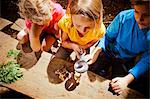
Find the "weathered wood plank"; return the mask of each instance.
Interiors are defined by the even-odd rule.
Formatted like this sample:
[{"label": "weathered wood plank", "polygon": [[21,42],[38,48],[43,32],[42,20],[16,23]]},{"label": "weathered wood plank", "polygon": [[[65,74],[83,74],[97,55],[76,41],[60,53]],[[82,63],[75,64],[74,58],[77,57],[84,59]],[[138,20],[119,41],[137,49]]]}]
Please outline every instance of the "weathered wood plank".
[{"label": "weathered wood plank", "polygon": [[19,60],[18,60],[21,65],[27,69],[33,66],[37,61],[37,59],[34,52],[28,53],[23,52],[21,45],[19,45],[19,42],[15,39],[14,39],[8,35],[0,31],[0,63],[5,63],[3,62],[7,61],[7,57],[6,57],[9,50],[13,50],[17,49],[18,45],[19,46],[21,47],[19,48],[21,51],[21,55],[22,55]]},{"label": "weathered wood plank", "polygon": [[[79,85],[77,86],[75,90],[71,91],[67,91],[65,88],[65,81],[60,81],[60,79],[53,73],[58,69],[64,67],[64,66],[68,68],[68,67],[73,66],[73,64],[61,59],[57,59],[57,58],[52,59],[52,54],[45,52],[43,52],[40,58],[36,64],[27,69],[24,69],[30,65],[31,64],[27,64],[34,60],[35,56],[33,54],[28,61],[24,61],[27,63],[22,69],[23,73],[23,79],[19,80],[14,83],[10,84],[2,84],[2,85],[22,93],[34,98],[45,99],[76,99],[78,96],[78,99],[101,99],[99,98],[106,99],[110,98],[115,99],[135,98],[139,98],[143,96],[139,94],[139,93],[130,89],[127,89],[125,93],[121,95],[117,96],[108,91],[108,88],[109,80],[103,78],[89,71],[85,73],[82,74],[81,77]],[[0,33],[0,62],[1,62],[9,49],[13,49],[16,48],[18,41],[5,34],[1,32]],[[27,60],[25,59],[29,57],[23,57],[22,61]],[[56,81],[59,80],[59,82]]]},{"label": "weathered wood plank", "polygon": [[8,20],[1,18],[0,19],[0,30],[1,30],[5,27],[10,24],[12,24],[12,22]]},{"label": "weathered wood plank", "polygon": [[[81,78],[80,83],[76,88],[75,90],[71,91],[67,91],[65,88],[65,81],[58,83],[52,83],[50,79],[51,79],[52,75],[47,72],[49,71],[53,72],[55,71],[55,67],[53,68],[49,68],[51,64],[52,63],[49,64],[50,61],[52,56],[51,54],[44,52],[43,52],[40,59],[39,60],[35,66],[28,70],[23,69],[24,71],[24,75],[23,79],[18,81],[15,83],[7,85],[3,85],[25,94],[29,96],[34,98],[47,99],[51,98],[54,99],[76,99],[78,96],[78,99],[97,99],[101,98],[106,99],[110,98],[115,99],[135,98],[143,97],[140,94],[128,88],[125,94],[119,96],[113,95],[112,94],[112,93],[108,91],[108,88],[109,80],[107,80],[89,71],[85,73],[82,74]],[[71,64],[66,62],[66,61],[59,59],[58,60],[54,62],[58,63],[54,66],[58,65],[61,66],[65,64],[66,65],[71,65]]]},{"label": "weathered wood plank", "polygon": [[19,31],[25,28],[25,20],[20,18],[18,19],[17,19],[15,23],[10,27],[13,29]]},{"label": "weathered wood plank", "polygon": [[8,35],[0,31],[0,63],[2,63],[6,61],[7,52],[10,50],[15,49],[16,49],[16,47],[18,43],[18,41],[12,38]]}]

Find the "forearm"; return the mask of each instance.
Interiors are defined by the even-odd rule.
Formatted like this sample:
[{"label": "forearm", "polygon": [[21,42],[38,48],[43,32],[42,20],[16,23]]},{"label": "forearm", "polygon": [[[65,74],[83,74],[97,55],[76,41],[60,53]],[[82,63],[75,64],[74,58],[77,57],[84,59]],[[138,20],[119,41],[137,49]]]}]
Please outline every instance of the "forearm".
[{"label": "forearm", "polygon": [[42,31],[42,28],[40,27],[36,27],[38,26],[34,25],[30,27],[32,28],[29,30],[29,35],[30,45],[33,51],[38,52],[39,51],[41,47],[40,40],[40,35]]},{"label": "forearm", "polygon": [[150,51],[147,52],[146,52],[142,55],[141,59],[137,62],[135,66],[129,70],[129,73],[133,75],[134,75],[135,79],[137,79],[142,75],[143,75],[147,72],[149,71],[150,67]]},{"label": "forearm", "polygon": [[32,24],[31,28],[29,30],[29,35],[32,37],[39,37],[41,35],[43,28],[44,27],[36,24]]},{"label": "forearm", "polygon": [[101,48],[97,46],[91,54],[95,61],[96,61],[99,55],[102,50]]},{"label": "forearm", "polygon": [[83,49],[87,49],[94,45],[96,42],[97,41],[93,41],[85,45],[79,46]]},{"label": "forearm", "polygon": [[132,82],[133,82],[135,78],[134,77],[133,75],[129,73],[129,74],[124,77],[126,81],[127,85],[127,86]]},{"label": "forearm", "polygon": [[30,45],[33,51],[38,52],[40,50],[41,46],[40,42],[39,37],[34,37],[29,35]]},{"label": "forearm", "polygon": [[74,43],[75,45],[75,43],[67,41],[63,41],[62,44],[63,47],[69,49],[74,49],[72,47]]},{"label": "forearm", "polygon": [[93,64],[97,59],[99,55],[102,50],[101,48],[97,46],[92,53],[91,53],[86,56],[86,60],[89,65]]}]

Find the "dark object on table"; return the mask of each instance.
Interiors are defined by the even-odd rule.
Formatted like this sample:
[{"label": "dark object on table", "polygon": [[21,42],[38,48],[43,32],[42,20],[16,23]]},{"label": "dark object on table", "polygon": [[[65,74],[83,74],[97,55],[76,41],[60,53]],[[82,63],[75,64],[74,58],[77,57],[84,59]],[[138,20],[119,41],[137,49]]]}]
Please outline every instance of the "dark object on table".
[{"label": "dark object on table", "polygon": [[66,90],[71,91],[75,89],[78,84],[77,84],[75,79],[74,78],[74,74],[71,74],[71,77],[66,81],[65,86]]}]

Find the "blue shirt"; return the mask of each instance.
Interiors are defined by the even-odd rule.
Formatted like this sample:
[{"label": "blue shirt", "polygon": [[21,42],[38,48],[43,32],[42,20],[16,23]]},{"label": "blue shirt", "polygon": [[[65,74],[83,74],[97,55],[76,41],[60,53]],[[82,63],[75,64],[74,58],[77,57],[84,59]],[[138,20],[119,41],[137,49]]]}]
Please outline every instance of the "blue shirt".
[{"label": "blue shirt", "polygon": [[140,75],[144,74],[145,72],[149,70],[150,66],[150,29],[140,29],[136,21],[135,20],[134,15],[134,11],[132,8],[131,10],[121,11],[123,12],[119,13],[108,27],[106,31],[106,32],[105,36],[101,39],[100,38],[100,42],[98,45],[99,47],[104,49],[104,52],[107,45],[108,47],[109,43],[112,43],[114,46],[114,51],[118,53],[117,54],[116,56],[122,59],[130,59],[140,54],[142,55],[141,58],[134,67],[130,69],[129,72],[130,73],[137,79]]}]

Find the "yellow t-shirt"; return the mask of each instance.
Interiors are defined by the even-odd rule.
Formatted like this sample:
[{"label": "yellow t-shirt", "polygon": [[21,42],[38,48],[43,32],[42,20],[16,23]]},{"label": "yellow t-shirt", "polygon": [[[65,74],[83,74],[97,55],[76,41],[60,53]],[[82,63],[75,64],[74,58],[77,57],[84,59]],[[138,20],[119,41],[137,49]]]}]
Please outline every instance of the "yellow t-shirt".
[{"label": "yellow t-shirt", "polygon": [[62,20],[59,20],[58,25],[61,30],[66,33],[67,33],[68,36],[71,41],[76,43],[80,45],[87,45],[85,44],[89,43],[94,40],[95,41],[96,41],[103,37],[105,33],[105,27],[103,23],[101,27],[102,28],[91,29],[82,37],[80,37],[78,33],[76,28],[73,26],[72,25],[71,15],[68,14],[64,16],[60,19]]}]

